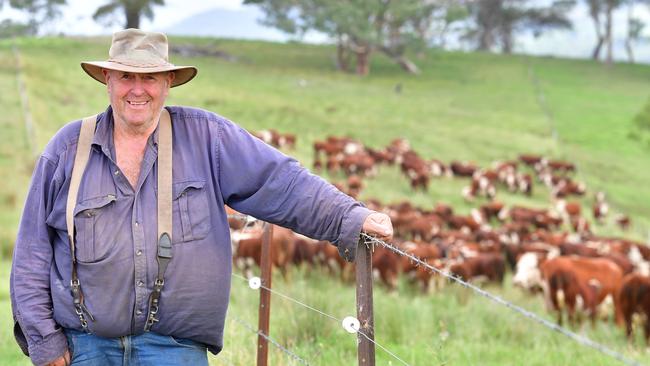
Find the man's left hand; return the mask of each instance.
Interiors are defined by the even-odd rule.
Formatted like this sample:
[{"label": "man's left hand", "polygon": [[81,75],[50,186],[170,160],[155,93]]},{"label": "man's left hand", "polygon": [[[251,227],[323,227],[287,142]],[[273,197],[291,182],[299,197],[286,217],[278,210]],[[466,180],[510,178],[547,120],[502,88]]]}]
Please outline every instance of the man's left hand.
[{"label": "man's left hand", "polygon": [[393,235],[393,227],[389,216],[383,213],[377,212],[373,212],[366,218],[363,224],[362,231],[383,241],[388,241],[392,239]]}]

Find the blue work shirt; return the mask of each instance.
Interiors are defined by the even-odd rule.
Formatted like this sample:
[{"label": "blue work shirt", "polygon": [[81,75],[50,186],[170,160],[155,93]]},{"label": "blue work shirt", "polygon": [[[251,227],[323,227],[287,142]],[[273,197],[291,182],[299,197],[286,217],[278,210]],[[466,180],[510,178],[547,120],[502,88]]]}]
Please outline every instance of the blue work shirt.
[{"label": "blue work shirt", "polygon": [[[232,256],[225,204],[239,211],[317,239],[332,241],[347,260],[353,260],[362,224],[370,211],[322,179],[300,166],[298,162],[266,144],[232,122],[211,112],[187,107],[167,107],[172,119],[173,141],[173,257],[167,270],[160,302],[159,322],[153,325],[152,332],[190,339],[203,343],[215,354],[222,350],[224,324],[230,291]],[[97,320],[88,321],[90,332],[103,337],[115,337],[143,333],[148,310],[148,301],[157,273],[157,129],[149,138],[135,190],[117,166],[113,137],[113,115],[110,107],[99,116],[87,167],[82,178],[74,214],[76,241],[77,270],[86,306]],[[65,215],[67,196],[81,123],[77,121],[64,126],[46,146],[35,167],[16,242],[11,277],[11,297],[14,316],[26,338],[32,360],[36,365],[51,361],[64,353],[68,343],[60,327],[82,330],[80,320],[75,313],[70,289],[71,257]]]}]

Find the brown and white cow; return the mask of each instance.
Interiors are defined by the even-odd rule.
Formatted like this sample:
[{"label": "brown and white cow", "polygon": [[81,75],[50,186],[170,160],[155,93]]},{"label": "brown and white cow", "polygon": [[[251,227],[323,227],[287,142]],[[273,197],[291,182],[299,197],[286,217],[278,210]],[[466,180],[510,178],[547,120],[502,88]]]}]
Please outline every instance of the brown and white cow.
[{"label": "brown and white cow", "polygon": [[592,207],[593,216],[597,223],[602,224],[609,211],[609,206],[605,199],[605,194],[602,192],[597,192],[595,196],[595,200]]},{"label": "brown and white cow", "polygon": [[618,295],[618,302],[623,319],[627,337],[631,341],[633,330],[633,317],[635,313],[643,317],[643,325],[646,344],[650,345],[650,277],[635,273],[624,276]]},{"label": "brown and white cow", "polygon": [[[241,268],[246,276],[250,276],[251,272],[252,262],[259,266],[261,262],[262,242],[262,229],[257,229],[238,235],[232,234],[232,238],[235,248],[233,260],[236,265]],[[274,225],[270,251],[272,264],[281,271],[284,278],[287,278],[288,272],[288,265],[291,264],[294,258],[295,242],[295,233],[289,229]]]},{"label": "brown and white cow", "polygon": [[570,323],[575,324],[576,320],[576,310],[585,310],[594,325],[598,309],[607,299],[612,299],[616,311],[615,318],[620,319],[617,294],[623,277],[623,272],[613,261],[603,258],[587,258],[568,256],[560,256],[543,262],[540,266],[541,275],[544,285],[545,300],[550,310],[556,311],[558,324],[562,324],[563,315],[566,305],[566,312]]},{"label": "brown and white cow", "polygon": [[465,281],[470,281],[484,279],[490,282],[494,282],[502,285],[505,272],[505,261],[500,253],[479,253],[478,255],[467,258],[461,261],[457,261],[449,266],[449,272],[453,275]]}]

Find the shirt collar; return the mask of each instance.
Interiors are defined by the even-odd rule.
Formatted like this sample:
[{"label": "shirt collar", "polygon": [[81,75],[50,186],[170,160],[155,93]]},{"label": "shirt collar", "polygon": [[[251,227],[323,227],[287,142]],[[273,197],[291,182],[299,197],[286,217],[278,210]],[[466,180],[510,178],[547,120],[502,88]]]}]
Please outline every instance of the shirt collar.
[{"label": "shirt collar", "polygon": [[[97,145],[107,156],[111,156],[114,149],[114,141],[113,137],[114,119],[112,107],[109,105],[105,111],[98,116],[96,130],[92,142],[93,145]],[[157,147],[158,141],[159,127],[158,129],[158,125],[148,140],[148,144],[153,147]]]},{"label": "shirt collar", "polygon": [[109,105],[107,109],[103,113],[98,116],[96,129],[93,137],[92,144],[98,146],[106,155],[110,157],[112,155],[111,152],[114,148],[113,135],[113,123],[114,125],[112,107]]}]

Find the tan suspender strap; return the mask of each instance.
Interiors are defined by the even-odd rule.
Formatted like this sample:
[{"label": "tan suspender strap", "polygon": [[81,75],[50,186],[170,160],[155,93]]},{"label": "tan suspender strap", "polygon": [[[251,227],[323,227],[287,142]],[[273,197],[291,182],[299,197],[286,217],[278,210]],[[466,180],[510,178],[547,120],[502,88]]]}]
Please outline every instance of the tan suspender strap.
[{"label": "tan suspender strap", "polygon": [[66,208],[66,223],[67,227],[71,253],[71,276],[70,287],[75,311],[85,332],[90,332],[88,326],[86,315],[94,322],[95,318],[84,304],[84,299],[79,280],[77,276],[75,248],[74,211],[77,201],[80,182],[85,170],[90,154],[91,145],[95,130],[97,114],[83,119],[81,124],[80,133],[78,141],[68,194]]},{"label": "tan suspender strap", "polygon": [[158,163],[158,240],[166,232],[169,236],[170,241],[172,237],[172,142],[171,118],[169,112],[163,107],[159,124]]},{"label": "tan suspender strap", "polygon": [[66,221],[73,263],[76,261],[75,253],[74,234],[74,209],[76,205],[80,183],[82,177],[89,158],[91,145],[95,130],[97,115],[85,117],[82,121],[72,173],[67,199],[66,212]]},{"label": "tan suspender strap", "polygon": [[[149,301],[149,313],[145,325],[145,331],[149,331],[152,325],[156,323],[161,293],[164,285],[164,275],[172,254],[172,138],[171,117],[168,111],[163,107],[159,123],[158,162],[158,211],[158,274]],[[77,276],[74,237],[74,211],[77,201],[80,182],[88,162],[92,140],[94,135],[97,115],[83,119],[73,167],[66,208],[66,221],[70,243],[72,260],[71,289],[75,311],[85,332],[89,332],[86,314],[92,321],[96,320],[84,304],[84,300],[79,280]]]},{"label": "tan suspender strap", "polygon": [[158,145],[158,154],[157,158],[158,168],[158,241],[157,255],[158,269],[158,273],[151,293],[149,299],[149,310],[145,324],[144,331],[148,332],[155,323],[159,321],[158,315],[161,295],[164,284],[164,275],[172,256],[172,154],[172,133],[171,118],[168,111],[164,107],[161,113],[159,124]]}]

